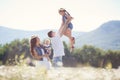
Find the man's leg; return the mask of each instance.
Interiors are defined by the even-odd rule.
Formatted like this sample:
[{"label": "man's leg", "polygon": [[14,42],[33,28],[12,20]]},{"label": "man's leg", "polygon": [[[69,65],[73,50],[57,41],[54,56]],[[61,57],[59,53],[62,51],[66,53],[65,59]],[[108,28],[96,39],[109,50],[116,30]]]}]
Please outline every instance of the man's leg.
[{"label": "man's leg", "polygon": [[58,59],[57,64],[60,68],[61,67],[63,66],[62,57],[63,56],[59,56]]},{"label": "man's leg", "polygon": [[63,65],[62,60],[62,56],[58,56],[60,57],[53,57],[53,67],[62,67]]},{"label": "man's leg", "polygon": [[57,67],[57,57],[53,57],[53,67]]}]

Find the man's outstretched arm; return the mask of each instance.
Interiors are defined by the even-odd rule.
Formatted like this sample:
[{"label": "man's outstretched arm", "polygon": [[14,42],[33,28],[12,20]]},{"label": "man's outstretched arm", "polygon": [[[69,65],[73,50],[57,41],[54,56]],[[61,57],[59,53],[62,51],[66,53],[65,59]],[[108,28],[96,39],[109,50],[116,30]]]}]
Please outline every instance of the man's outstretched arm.
[{"label": "man's outstretched arm", "polygon": [[66,30],[69,23],[69,20],[65,21],[67,22],[61,24],[61,26],[58,31],[58,33],[60,36],[61,37],[62,37],[65,31]]},{"label": "man's outstretched arm", "polygon": [[64,26],[61,26],[58,31],[58,33],[60,36],[61,38],[63,35],[63,30]]}]

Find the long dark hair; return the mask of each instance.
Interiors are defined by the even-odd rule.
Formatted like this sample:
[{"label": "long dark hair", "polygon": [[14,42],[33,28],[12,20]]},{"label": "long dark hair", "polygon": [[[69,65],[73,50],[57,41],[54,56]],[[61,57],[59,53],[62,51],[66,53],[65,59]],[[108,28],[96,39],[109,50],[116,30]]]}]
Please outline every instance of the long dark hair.
[{"label": "long dark hair", "polygon": [[34,48],[36,45],[37,41],[37,37],[33,37],[35,38],[31,38],[30,43],[30,51],[32,55],[33,57],[34,55]]}]

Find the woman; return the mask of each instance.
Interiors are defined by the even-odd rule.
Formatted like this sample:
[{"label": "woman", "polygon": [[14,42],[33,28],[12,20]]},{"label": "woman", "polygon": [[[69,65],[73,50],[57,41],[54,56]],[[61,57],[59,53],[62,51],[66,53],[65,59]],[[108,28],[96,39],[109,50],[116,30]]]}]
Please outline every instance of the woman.
[{"label": "woman", "polygon": [[32,37],[30,41],[31,45],[31,53],[33,57],[37,60],[39,60],[36,62],[39,62],[35,65],[37,66],[41,65],[48,69],[50,69],[51,64],[49,60],[49,55],[47,54],[45,54],[44,48],[40,43],[40,39],[38,37],[34,36],[35,37]]},{"label": "woman", "polygon": [[61,29],[62,31],[62,28],[66,26],[63,26],[67,23],[66,22],[68,23],[67,28],[67,29],[62,33],[70,39],[70,45],[71,51],[74,47],[75,39],[76,38],[72,37],[72,33],[73,25],[71,22],[71,20],[74,18],[70,16],[70,15],[65,9],[61,8],[59,9],[59,13],[62,17],[62,22],[60,31]]}]

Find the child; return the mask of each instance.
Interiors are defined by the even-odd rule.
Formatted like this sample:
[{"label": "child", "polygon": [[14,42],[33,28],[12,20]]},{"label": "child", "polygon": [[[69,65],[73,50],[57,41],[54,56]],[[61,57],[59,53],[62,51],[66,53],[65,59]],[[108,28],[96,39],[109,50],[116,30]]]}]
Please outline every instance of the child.
[{"label": "child", "polygon": [[69,38],[70,42],[70,46],[71,50],[73,50],[75,42],[75,38],[73,37],[72,36],[72,32],[71,32],[73,28],[73,23],[72,25],[71,20],[74,18],[72,17],[71,16],[65,9],[61,8],[59,9],[59,13],[62,17],[62,21],[61,28],[62,31],[63,27],[65,27],[66,23],[69,23],[67,25],[67,29],[62,33]]},{"label": "child", "polygon": [[50,55],[51,57],[51,49],[52,51],[51,47],[51,43],[49,39],[46,39],[44,42],[44,47],[45,51],[49,56],[51,59]]},{"label": "child", "polygon": [[56,34],[55,32],[51,31],[48,32],[48,37],[52,38],[51,39],[51,44],[54,52],[53,59],[53,66],[56,67],[61,67],[63,65],[62,60],[62,56],[64,56],[65,55],[64,50],[63,42],[61,40],[61,35],[63,35],[59,32]]}]

